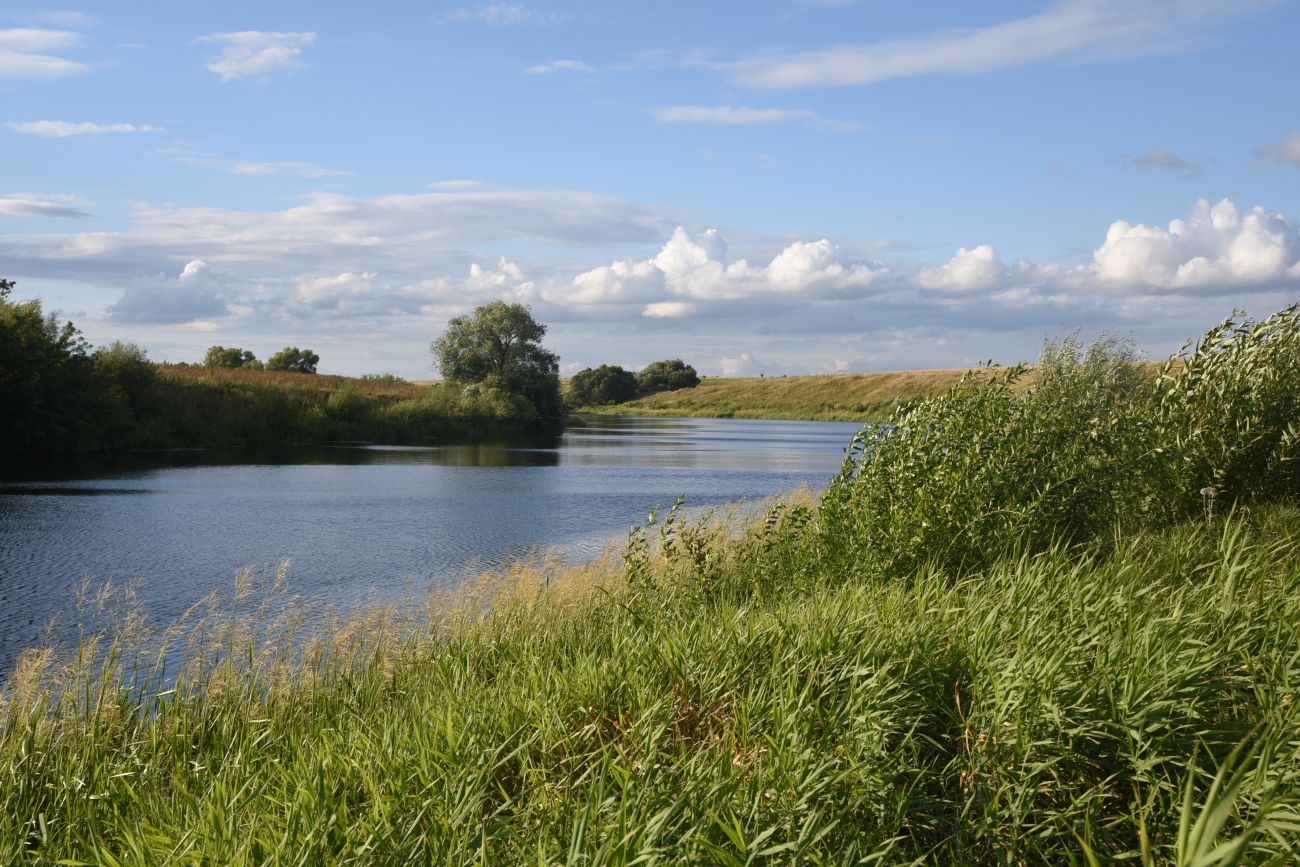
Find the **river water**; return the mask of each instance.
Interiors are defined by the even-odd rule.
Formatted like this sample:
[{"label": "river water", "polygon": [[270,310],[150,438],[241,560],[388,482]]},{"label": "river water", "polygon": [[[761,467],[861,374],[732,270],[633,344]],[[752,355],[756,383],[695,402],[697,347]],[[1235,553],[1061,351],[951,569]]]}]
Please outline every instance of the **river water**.
[{"label": "river water", "polygon": [[[214,588],[229,586],[240,567],[273,568],[282,558],[290,559],[289,581],[292,592],[337,605],[399,597],[414,587],[435,587],[460,581],[471,569],[495,567],[544,547],[578,558],[592,556],[659,505],[667,506],[679,495],[696,508],[767,497],[803,486],[820,488],[839,468],[856,423],[590,417],[545,446],[455,445],[428,448],[358,447],[314,448],[254,461],[249,455],[196,452],[148,457],[142,466],[88,478],[0,485],[0,677],[11,668],[21,649],[45,637],[52,617],[69,610],[84,576],[94,585],[140,577],[140,602],[153,620],[167,623]],[[75,638],[74,617],[64,616],[52,633],[55,639]]]}]

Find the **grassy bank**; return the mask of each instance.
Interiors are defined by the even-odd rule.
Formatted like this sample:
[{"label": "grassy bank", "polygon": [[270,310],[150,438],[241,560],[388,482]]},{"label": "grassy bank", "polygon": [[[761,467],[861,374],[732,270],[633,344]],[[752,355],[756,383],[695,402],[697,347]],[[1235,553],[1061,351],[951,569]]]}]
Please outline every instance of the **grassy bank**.
[{"label": "grassy bank", "polygon": [[354,440],[388,443],[425,443],[437,439],[519,434],[533,421],[516,404],[492,396],[472,394],[441,383],[417,385],[397,380],[367,379],[284,372],[160,365],[150,392],[142,403],[141,421],[134,430],[135,447],[162,448],[205,446],[258,446]]},{"label": "grassy bank", "polygon": [[659,393],[617,405],[581,408],[581,412],[622,415],[792,419],[836,421],[882,420],[907,402],[945,392],[966,373],[962,369],[781,377],[708,377],[695,387]]},{"label": "grassy bank", "polygon": [[185,672],[176,684],[149,677],[162,663],[130,651],[158,645],[128,608],[75,655],[31,650],[10,684],[0,737],[0,854],[50,863],[699,863],[1174,864],[1293,863],[1300,854],[1300,507],[1300,320],[1291,309],[1263,323],[1226,323],[1153,379],[1114,344],[1050,347],[1031,382],[1020,367],[963,381],[858,437],[841,473],[817,501],[780,501],[742,525],[658,514],[604,560],[574,569],[545,563],[482,579],[455,598],[358,613],[312,633],[274,580],[264,607],[242,579],[232,597],[202,606],[165,638]]}]

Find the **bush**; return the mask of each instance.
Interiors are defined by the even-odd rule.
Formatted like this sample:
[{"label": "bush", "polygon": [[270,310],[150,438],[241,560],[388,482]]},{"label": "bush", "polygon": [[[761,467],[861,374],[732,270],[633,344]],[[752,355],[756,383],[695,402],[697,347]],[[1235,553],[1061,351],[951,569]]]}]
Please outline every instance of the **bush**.
[{"label": "bush", "polygon": [[212,368],[233,368],[264,369],[262,364],[251,351],[235,347],[228,348],[216,345],[209,348],[204,358],[204,366]]},{"label": "bush", "polygon": [[626,402],[637,397],[638,385],[635,375],[619,366],[613,365],[602,365],[596,369],[588,368],[578,372],[571,379],[569,393],[569,402],[574,406],[602,406]]},{"label": "bush", "polygon": [[308,349],[301,350],[296,347],[286,347],[270,357],[266,363],[266,369],[272,371],[286,371],[313,374],[317,373],[317,365],[319,361],[319,355]]},{"label": "bush", "polygon": [[646,395],[696,386],[700,381],[695,369],[680,359],[669,359],[649,364],[637,374],[637,383],[641,394]]},{"label": "bush", "polygon": [[1074,544],[1107,540],[1115,531],[1141,524],[1158,525],[1181,519],[1226,498],[1264,502],[1300,491],[1300,323],[1294,306],[1261,322],[1229,320],[1210,332],[1189,356],[1172,358],[1153,381],[1143,375],[1127,343],[1107,338],[1084,350],[1074,338],[1046,348],[1033,378],[1025,366],[970,375],[946,394],[918,402],[887,425],[867,427],[855,439],[844,468],[822,499],[817,555],[833,563],[835,572],[898,577],[932,565],[958,575],[983,567],[1016,548],[1041,551],[1057,541]]}]

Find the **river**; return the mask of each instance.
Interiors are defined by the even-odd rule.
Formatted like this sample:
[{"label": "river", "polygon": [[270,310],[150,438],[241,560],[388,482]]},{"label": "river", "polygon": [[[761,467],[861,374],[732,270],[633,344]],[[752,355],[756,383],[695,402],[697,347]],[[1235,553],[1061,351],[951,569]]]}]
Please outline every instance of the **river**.
[{"label": "river", "polygon": [[[292,592],[340,606],[399,597],[413,587],[445,587],[474,569],[491,568],[545,547],[576,558],[592,556],[659,505],[667,506],[680,494],[695,508],[759,499],[805,486],[820,488],[840,466],[848,442],[860,426],[852,423],[607,417],[587,417],[548,446],[456,445],[425,448],[347,446],[305,449],[258,461],[239,453],[197,452],[146,457],[142,465],[89,478],[0,484],[0,672],[8,672],[21,648],[42,640],[53,617],[70,609],[84,576],[92,586],[140,577],[140,602],[152,620],[166,623],[216,587],[229,586],[240,567],[272,568],[287,557]],[[74,617],[64,616],[52,634],[57,640],[75,639]]]}]

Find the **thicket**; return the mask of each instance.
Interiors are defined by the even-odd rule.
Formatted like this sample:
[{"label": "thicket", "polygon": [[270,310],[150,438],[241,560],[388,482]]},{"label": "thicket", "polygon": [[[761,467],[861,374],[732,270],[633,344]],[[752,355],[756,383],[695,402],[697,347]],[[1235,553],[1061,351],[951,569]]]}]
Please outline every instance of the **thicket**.
[{"label": "thicket", "polygon": [[394,443],[426,443],[432,439],[518,435],[534,428],[538,411],[525,399],[496,390],[448,386],[417,387],[392,378],[369,381],[315,375],[316,353],[289,347],[272,357],[266,372],[249,350],[213,346],[201,366],[153,365],[139,346],[118,342],[93,350],[75,326],[43,311],[39,300],[11,301],[13,282],[0,281],[0,478],[66,468],[83,462],[101,462],[131,450],[206,447],[267,447],[349,440]]},{"label": "thicket", "polygon": [[614,863],[1285,864],[1300,858],[1300,510],[1294,505],[1300,323],[1294,307],[1261,322],[1229,320],[1153,378],[1140,375],[1122,341],[1050,346],[1027,387],[1020,368],[973,377],[858,437],[841,473],[818,500],[787,498],[745,520],[687,519],[679,507],[632,530],[622,553],[582,567],[540,563],[470,585],[457,600],[361,612],[331,627],[303,632],[304,609],[254,604],[244,575],[233,599],[204,606],[167,636],[185,665],[129,654],[141,622],[127,615],[117,634],[90,634],[73,655],[33,649],[11,682],[0,741],[0,840],[9,858],[129,863]]}]

